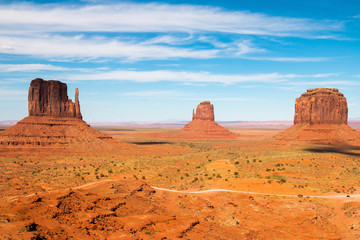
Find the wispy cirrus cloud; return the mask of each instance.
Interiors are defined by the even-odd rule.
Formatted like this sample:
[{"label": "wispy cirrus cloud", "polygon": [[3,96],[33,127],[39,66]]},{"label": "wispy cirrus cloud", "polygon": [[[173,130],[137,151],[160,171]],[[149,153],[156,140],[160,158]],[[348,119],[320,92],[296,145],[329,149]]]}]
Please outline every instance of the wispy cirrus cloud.
[{"label": "wispy cirrus cloud", "polygon": [[263,74],[216,74],[208,72],[198,72],[176,71],[161,70],[151,71],[141,71],[115,70],[117,71],[97,72],[89,74],[73,74],[65,77],[66,79],[74,81],[88,80],[119,81],[148,82],[167,82],[190,83],[205,83],[228,84],[232,84],[249,82],[256,83],[280,83],[287,82],[292,79],[319,78],[338,76],[338,73],[329,73],[308,75],[294,74],[267,73]]},{"label": "wispy cirrus cloud", "polygon": [[[236,57],[255,52],[263,51],[262,49],[253,46],[250,41],[243,41],[225,44],[222,48],[218,47],[214,47],[205,49],[187,46],[181,46],[165,45],[161,43],[167,43],[177,40],[171,40],[171,36],[164,36],[164,40],[159,37],[153,39],[145,40],[133,39],[129,41],[124,39],[103,37],[91,37],[87,38],[83,37],[73,36],[51,35],[46,34],[38,36],[17,36],[9,37],[0,35],[0,42],[5,43],[10,49],[0,49],[0,53],[37,56],[50,59],[54,58],[58,61],[62,59],[89,59],[92,61],[102,58],[115,58],[122,59],[126,61],[152,60],[167,59],[190,58],[197,59],[208,59],[220,57]],[[197,40],[192,39],[192,43]]]},{"label": "wispy cirrus cloud", "polygon": [[321,57],[245,57],[247,56],[241,58],[252,60],[270,61],[281,62],[322,62],[331,60],[331,58]]},{"label": "wispy cirrus cloud", "polygon": [[[315,39],[324,37],[337,38],[336,33],[344,28],[343,23],[339,21],[320,20],[301,18],[279,17],[245,11],[230,11],[222,8],[198,5],[149,3],[134,3],[129,2],[112,4],[70,4],[66,5],[52,4],[19,3],[13,4],[0,4],[0,53],[18,55],[26,55],[59,61],[88,61],[95,62],[105,58],[116,58],[126,61],[157,60],[191,58],[195,59],[236,58],[247,56],[253,53],[266,52],[263,48],[255,45],[250,40],[245,40],[240,36],[261,36],[311,38]],[[292,62],[314,62],[327,60],[319,57],[310,58],[273,58],[247,58],[255,60],[283,61]],[[237,36],[228,41],[223,41],[219,38],[219,34],[228,34]],[[150,32],[152,37],[145,35]],[[210,46],[203,46],[206,42]]]},{"label": "wispy cirrus cloud", "polygon": [[294,82],[288,83],[288,85],[299,86],[319,86],[334,87],[351,86],[360,86],[360,82],[356,81],[348,80],[336,80],[328,81],[330,80],[327,80],[323,81],[308,81]]},{"label": "wispy cirrus cloud", "polygon": [[28,93],[27,91],[18,90],[8,89],[0,89],[0,100],[3,101],[7,101],[11,100],[13,101],[18,100],[22,101],[25,100]]},{"label": "wispy cirrus cloud", "polygon": [[[176,48],[167,46],[151,45],[122,41],[114,39],[103,38],[99,39],[94,38],[86,39],[79,39],[72,37],[59,36],[23,37],[15,37],[9,38],[0,36],[0,42],[4,42],[13,48],[11,51],[14,54],[18,54],[38,56],[49,58],[92,58],[94,57],[99,58],[103,57],[112,58],[124,58],[128,60],[158,59],[177,58],[195,58],[199,59],[206,58],[214,58],[218,54],[219,50],[199,50],[188,48]],[[0,52],[5,52],[0,49]]]},{"label": "wispy cirrus cloud", "polygon": [[51,71],[61,71],[70,70],[67,68],[56,66],[49,64],[0,64],[0,72],[30,72],[42,70]]},{"label": "wispy cirrus cloud", "polygon": [[244,11],[231,11],[215,7],[192,5],[183,5],[152,3],[145,4],[141,3],[74,5],[65,6],[52,4],[21,4],[17,3],[8,5],[3,4],[0,9],[0,21],[3,25],[0,32],[78,32],[200,32],[223,32],[239,34],[307,37],[316,36],[318,31],[336,31],[343,28],[343,23],[336,21],[324,21],[302,18],[297,18],[270,16],[263,14]]}]

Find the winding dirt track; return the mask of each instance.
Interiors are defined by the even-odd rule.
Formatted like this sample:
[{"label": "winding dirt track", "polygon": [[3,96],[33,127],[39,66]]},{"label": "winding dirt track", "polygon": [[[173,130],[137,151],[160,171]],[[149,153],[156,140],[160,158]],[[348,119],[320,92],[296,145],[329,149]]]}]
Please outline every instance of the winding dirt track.
[{"label": "winding dirt track", "polygon": [[[246,191],[226,189],[214,189],[194,191],[188,190],[183,191],[163,188],[158,187],[154,186],[150,186],[156,190],[176,193],[189,194],[201,194],[221,192],[237,193],[255,195],[269,196],[288,197],[299,197],[298,195],[277,194],[257,192]],[[360,194],[355,194],[353,195],[301,195],[300,197],[310,198],[336,199],[340,199],[352,201],[360,201]],[[83,189],[106,182],[110,182],[115,180],[105,179],[107,180],[98,181],[89,183],[71,188],[60,189],[56,190],[48,191],[45,193],[49,193],[56,192],[62,190],[79,189]],[[10,201],[16,201],[20,197],[30,197],[35,195],[37,193],[33,193],[28,195],[22,196],[13,196],[7,199]]]},{"label": "winding dirt track", "polygon": [[[215,189],[196,191],[186,191],[188,190],[182,191],[169,189],[152,186],[152,188],[153,188],[160,191],[164,191],[177,193],[192,194],[200,194],[216,192],[225,192],[238,193],[256,195],[274,196],[285,197],[299,197],[299,195],[293,195],[279,194],[263,193],[259,192],[243,191],[239,190],[219,189]],[[360,194],[357,194],[353,195],[337,195],[317,196],[316,195],[302,196],[303,197],[315,198],[336,199],[344,199],[344,198],[348,200],[359,201],[360,199]]]}]

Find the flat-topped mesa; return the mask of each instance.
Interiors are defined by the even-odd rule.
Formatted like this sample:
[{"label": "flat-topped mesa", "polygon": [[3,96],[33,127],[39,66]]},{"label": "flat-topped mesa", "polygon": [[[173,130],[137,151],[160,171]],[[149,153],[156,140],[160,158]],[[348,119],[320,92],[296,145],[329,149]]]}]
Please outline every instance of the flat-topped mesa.
[{"label": "flat-topped mesa", "polygon": [[340,90],[333,88],[316,88],[314,89],[308,89],[306,93],[302,94],[299,98],[296,99],[295,108],[294,124],[304,123],[315,124],[347,124],[348,112],[347,101],[343,94],[338,91]]},{"label": "flat-topped mesa", "polygon": [[80,110],[80,106],[78,97],[79,93],[78,89],[75,90],[75,103],[70,99],[68,98],[67,91],[67,85],[59,81],[51,80],[44,80],[40,78],[35,78],[37,79],[32,80],[29,88],[28,103],[29,112],[29,116],[41,116],[62,117],[66,117],[82,119],[82,116]]},{"label": "flat-topped mesa", "polygon": [[210,101],[204,101],[199,104],[196,109],[196,114],[194,109],[193,108],[193,113],[192,120],[198,119],[205,120],[209,120],[214,121],[214,108]]}]

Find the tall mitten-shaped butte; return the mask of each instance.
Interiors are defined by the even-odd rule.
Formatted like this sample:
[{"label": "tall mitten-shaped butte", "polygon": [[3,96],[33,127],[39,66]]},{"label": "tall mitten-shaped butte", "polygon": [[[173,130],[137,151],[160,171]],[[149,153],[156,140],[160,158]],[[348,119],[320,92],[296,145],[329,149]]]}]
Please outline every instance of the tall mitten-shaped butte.
[{"label": "tall mitten-shaped butte", "polygon": [[76,90],[75,103],[73,103],[71,99],[68,98],[67,91],[67,85],[59,81],[52,80],[46,81],[40,78],[35,78],[31,83],[29,88],[28,103],[29,112],[29,116],[40,116],[63,117],[72,117],[82,119],[78,97],[79,93],[77,88]]}]

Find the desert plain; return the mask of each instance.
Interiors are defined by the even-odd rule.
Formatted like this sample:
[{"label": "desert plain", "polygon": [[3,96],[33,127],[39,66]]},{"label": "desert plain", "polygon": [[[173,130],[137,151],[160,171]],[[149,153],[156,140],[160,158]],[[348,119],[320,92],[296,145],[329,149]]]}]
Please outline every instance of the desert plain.
[{"label": "desert plain", "polygon": [[222,123],[226,128],[215,122],[214,107],[209,101],[203,101],[193,111],[192,121],[186,124],[149,124],[145,127],[99,124],[91,126],[82,120],[78,88],[75,92],[75,102],[68,98],[66,84],[59,81],[38,79],[31,80],[29,91],[29,115],[11,127],[0,129],[0,239],[360,239],[360,233],[360,137],[358,121],[348,123],[346,98],[337,89],[325,88],[310,89],[296,100],[294,122],[250,122]]},{"label": "desert plain", "polygon": [[[238,135],[238,139],[226,140],[195,140],[173,139],[170,134],[178,129],[166,127],[153,127],[144,128],[98,126],[102,133],[113,137],[117,147],[111,150],[106,149],[94,151],[72,150],[66,151],[49,147],[41,150],[29,147],[13,150],[9,148],[0,150],[1,178],[0,231],[1,239],[358,239],[360,235],[360,188],[360,148],[324,146],[286,146],[275,143],[271,137],[284,130],[280,127],[228,127]],[[223,189],[218,191],[205,190]]]}]

